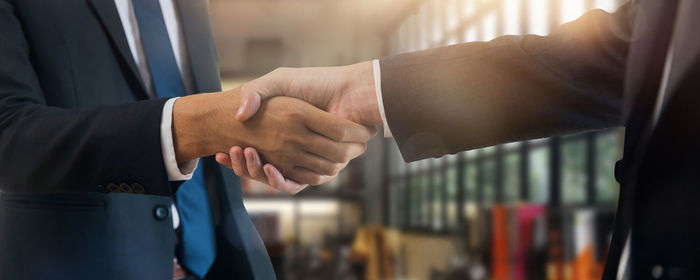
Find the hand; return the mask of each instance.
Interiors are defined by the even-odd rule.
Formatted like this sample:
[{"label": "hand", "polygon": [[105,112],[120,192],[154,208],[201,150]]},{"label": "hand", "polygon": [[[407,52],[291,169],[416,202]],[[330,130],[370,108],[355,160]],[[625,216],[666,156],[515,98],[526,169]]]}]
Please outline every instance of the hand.
[{"label": "hand", "polygon": [[[284,178],[281,172],[276,169],[273,165],[268,163],[263,165],[259,155],[255,148],[249,147],[243,149],[234,145],[230,150],[228,155],[223,153],[217,153],[216,157],[216,161],[225,166],[234,170],[235,174],[241,177],[255,180],[290,194],[295,194],[304,189],[309,184],[302,184],[290,179]],[[326,176],[321,183],[324,183],[333,179],[338,175],[334,176]]]},{"label": "hand", "polygon": [[[298,98],[340,117],[345,118],[369,126],[381,125],[382,122],[377,102],[374,80],[373,66],[371,62],[363,62],[354,65],[338,67],[302,68],[280,68],[260,78],[245,84],[242,88],[242,104],[237,112],[236,119],[243,122],[247,120],[258,112],[262,101],[279,95]],[[248,148],[232,147],[228,154],[220,153],[215,156],[218,162],[233,169],[239,176],[256,180],[285,191],[295,193],[304,188],[305,186],[284,178],[274,165],[268,164],[263,166],[254,148]]]},{"label": "hand", "polygon": [[303,100],[334,115],[368,126],[374,126],[382,124],[376,97],[372,62],[368,61],[352,65],[336,67],[300,68],[279,68],[262,77],[245,84],[242,88],[242,104],[235,118],[240,121],[246,121],[259,110],[261,102],[275,96],[288,96]]},{"label": "hand", "polygon": [[[256,180],[272,187],[290,194],[295,194],[307,187],[309,184],[302,184],[290,179],[286,179],[274,166],[268,163],[263,166],[257,151],[253,147],[248,147],[244,150],[239,147],[231,147],[229,154],[221,153],[217,153],[216,157],[216,161],[225,166],[234,170],[234,173],[240,177]],[[334,176],[327,176],[321,181],[324,183],[336,177]]]},{"label": "hand", "polygon": [[302,184],[320,184],[335,176],[352,159],[363,153],[366,148],[365,144],[376,132],[376,128],[370,128],[336,117],[297,99],[282,97],[267,100],[260,109],[260,114],[244,123],[233,120],[233,113],[238,109],[239,89],[226,92],[194,95],[181,98],[176,101],[173,110],[173,131],[176,156],[179,163],[198,157],[211,155],[217,152],[229,151],[228,147],[232,145],[244,147],[255,146],[262,156],[257,158],[259,162],[263,160],[279,167],[284,176]]}]

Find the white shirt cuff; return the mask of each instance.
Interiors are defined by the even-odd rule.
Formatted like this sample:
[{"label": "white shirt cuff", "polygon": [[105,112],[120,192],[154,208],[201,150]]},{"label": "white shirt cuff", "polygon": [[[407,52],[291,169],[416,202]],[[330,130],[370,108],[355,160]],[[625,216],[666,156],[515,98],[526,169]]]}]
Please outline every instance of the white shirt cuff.
[{"label": "white shirt cuff", "polygon": [[382,96],[381,87],[381,74],[379,60],[374,58],[373,62],[374,82],[377,101],[378,107],[383,123],[384,133],[384,137],[389,138],[393,136],[388,125],[387,119],[385,113]]},{"label": "white shirt cuff", "polygon": [[163,110],[161,124],[161,146],[167,175],[170,181],[177,181],[190,180],[197,167],[199,159],[194,159],[179,165],[178,165],[175,154],[172,131],[172,114],[175,101],[178,98],[170,98],[165,104]]}]

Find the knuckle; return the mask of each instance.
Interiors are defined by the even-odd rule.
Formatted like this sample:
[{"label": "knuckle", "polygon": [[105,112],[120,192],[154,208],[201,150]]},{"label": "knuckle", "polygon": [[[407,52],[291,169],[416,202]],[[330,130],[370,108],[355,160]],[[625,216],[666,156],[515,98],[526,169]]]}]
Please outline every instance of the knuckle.
[{"label": "knuckle", "polygon": [[325,164],[322,169],[323,169],[323,174],[326,175],[333,175],[337,172],[337,168],[336,164]]},{"label": "knuckle", "polygon": [[363,154],[367,149],[367,144],[365,143],[361,143],[360,146],[360,150]]},{"label": "knuckle", "polygon": [[351,151],[347,150],[346,150],[342,152],[342,161],[344,162],[348,162],[353,159],[353,155]]},{"label": "knuckle", "polygon": [[334,170],[334,174],[332,175],[336,175],[345,168],[346,165],[344,164],[336,164]]},{"label": "knuckle", "polygon": [[319,175],[316,176],[315,175],[312,181],[312,185],[319,185],[323,183],[323,179],[322,179],[323,177]]},{"label": "knuckle", "polygon": [[347,140],[349,136],[350,132],[348,128],[343,126],[337,126],[335,132],[338,139],[336,140],[343,142]]}]

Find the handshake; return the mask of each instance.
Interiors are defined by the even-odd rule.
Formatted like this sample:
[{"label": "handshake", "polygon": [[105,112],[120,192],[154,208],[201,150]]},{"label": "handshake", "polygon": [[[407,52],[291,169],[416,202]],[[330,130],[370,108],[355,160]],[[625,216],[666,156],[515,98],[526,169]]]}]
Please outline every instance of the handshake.
[{"label": "handshake", "polygon": [[177,99],[173,109],[173,138],[178,164],[200,157],[216,154],[216,161],[233,170],[239,176],[253,179],[289,193],[295,193],[310,185],[318,185],[331,180],[353,159],[365,152],[366,144],[377,132],[375,126],[382,124],[376,96],[372,62],[365,62],[357,64],[339,67],[301,68],[281,68],[235,89],[223,92],[192,95]]}]

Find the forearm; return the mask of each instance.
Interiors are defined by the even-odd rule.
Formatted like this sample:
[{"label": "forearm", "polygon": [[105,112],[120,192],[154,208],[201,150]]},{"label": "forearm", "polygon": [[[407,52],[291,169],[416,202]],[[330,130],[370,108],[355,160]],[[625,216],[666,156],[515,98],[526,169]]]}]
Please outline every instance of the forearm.
[{"label": "forearm", "polygon": [[504,36],[490,42],[475,42],[381,59],[382,93],[388,123],[405,159],[409,161],[513,141],[544,137],[621,125],[622,86],[628,42],[617,33],[623,30],[625,10],[611,15],[599,11],[587,15],[576,21],[563,26],[549,36]]},{"label": "forearm", "polygon": [[151,100],[121,105],[104,106],[89,110],[67,110],[34,103],[11,104],[10,98],[4,98],[0,103],[0,153],[0,178],[3,190],[17,192],[90,192],[101,191],[109,184],[141,184],[149,194],[169,194],[171,190],[165,172],[160,144],[159,129],[162,107],[166,100]]}]

